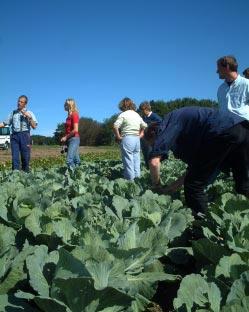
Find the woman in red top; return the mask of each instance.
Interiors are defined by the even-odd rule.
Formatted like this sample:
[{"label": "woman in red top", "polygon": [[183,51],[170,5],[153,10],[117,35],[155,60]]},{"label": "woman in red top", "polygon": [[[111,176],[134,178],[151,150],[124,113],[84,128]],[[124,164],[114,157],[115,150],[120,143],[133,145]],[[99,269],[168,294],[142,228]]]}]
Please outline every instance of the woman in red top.
[{"label": "woman in red top", "polygon": [[80,142],[80,138],[78,130],[79,126],[79,115],[76,103],[73,99],[67,99],[64,105],[64,109],[68,112],[68,116],[66,120],[65,127],[65,134],[66,135],[61,138],[61,142],[65,142],[67,146],[68,150],[67,151],[67,159],[66,161],[69,168],[73,169],[76,165],[80,165],[79,148]]}]

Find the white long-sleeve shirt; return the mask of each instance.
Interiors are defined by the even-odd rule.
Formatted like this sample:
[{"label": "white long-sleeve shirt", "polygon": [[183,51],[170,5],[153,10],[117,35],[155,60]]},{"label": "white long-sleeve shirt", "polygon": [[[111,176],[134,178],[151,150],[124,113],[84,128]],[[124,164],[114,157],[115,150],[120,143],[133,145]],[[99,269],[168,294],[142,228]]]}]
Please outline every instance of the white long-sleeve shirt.
[{"label": "white long-sleeve shirt", "polygon": [[226,81],[219,87],[217,94],[219,106],[222,111],[226,111],[228,110],[248,120],[249,120],[249,79],[247,79],[238,75],[238,77],[233,81],[231,85],[228,85]]},{"label": "white long-sleeve shirt", "polygon": [[114,124],[114,127],[120,129],[121,135],[123,137],[127,135],[139,135],[140,129],[144,129],[148,126],[147,125],[143,120],[139,114],[133,110],[127,110],[127,111],[120,113],[120,114]]}]

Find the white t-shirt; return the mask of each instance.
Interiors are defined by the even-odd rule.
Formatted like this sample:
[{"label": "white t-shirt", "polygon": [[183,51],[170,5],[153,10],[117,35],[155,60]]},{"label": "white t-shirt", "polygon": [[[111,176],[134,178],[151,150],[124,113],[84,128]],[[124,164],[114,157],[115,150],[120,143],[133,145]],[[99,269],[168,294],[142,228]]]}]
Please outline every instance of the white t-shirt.
[{"label": "white t-shirt", "polygon": [[128,135],[136,135],[138,136],[141,129],[146,129],[147,125],[143,120],[139,114],[133,110],[127,110],[127,111],[120,113],[120,114],[114,124],[114,127],[120,129],[122,137]]}]

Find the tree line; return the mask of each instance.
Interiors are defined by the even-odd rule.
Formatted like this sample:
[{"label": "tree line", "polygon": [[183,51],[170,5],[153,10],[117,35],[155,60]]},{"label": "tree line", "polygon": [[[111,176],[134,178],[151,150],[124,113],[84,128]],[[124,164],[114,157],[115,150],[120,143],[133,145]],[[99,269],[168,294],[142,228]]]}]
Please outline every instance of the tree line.
[{"label": "tree line", "polygon": [[[89,146],[110,145],[114,144],[114,138],[112,130],[113,124],[116,119],[118,115],[114,114],[109,118],[106,119],[101,123],[91,118],[81,117],[79,122],[80,144],[82,146]],[[153,112],[157,113],[158,115],[162,117],[166,114],[175,109],[187,106],[194,106],[209,107],[216,108],[218,102],[207,99],[203,99],[199,100],[192,98],[183,98],[169,101],[157,100],[158,101],[151,100],[150,103]],[[64,123],[59,123],[52,137],[48,137],[40,135],[32,135],[33,144],[42,145],[56,145],[60,144],[60,139],[63,135],[64,131]]]}]

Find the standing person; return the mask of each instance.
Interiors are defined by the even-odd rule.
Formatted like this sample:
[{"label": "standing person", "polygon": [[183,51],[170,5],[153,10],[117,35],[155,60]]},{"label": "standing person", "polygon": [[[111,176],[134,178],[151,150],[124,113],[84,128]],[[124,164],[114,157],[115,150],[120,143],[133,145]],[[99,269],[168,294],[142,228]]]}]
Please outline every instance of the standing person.
[{"label": "standing person", "polygon": [[246,68],[243,72],[244,77],[247,79],[249,79],[249,68]]},{"label": "standing person", "polygon": [[130,180],[140,176],[140,138],[142,138],[144,134],[144,130],[147,126],[147,125],[136,111],[136,106],[130,98],[123,98],[119,104],[119,108],[122,112],[118,117],[113,126],[113,130],[117,141],[120,142],[123,166],[124,166],[124,178]]},{"label": "standing person", "polygon": [[66,162],[69,168],[73,169],[76,165],[80,165],[79,147],[80,143],[79,126],[79,115],[75,100],[70,98],[65,101],[64,108],[68,113],[68,116],[65,123],[65,134],[66,135],[61,138],[61,142],[66,144],[67,146],[67,157]]},{"label": "standing person", "polygon": [[219,86],[217,94],[219,107],[223,112],[228,110],[248,120],[249,120],[249,80],[245,78],[240,76],[237,71],[238,69],[238,64],[236,58],[233,56],[225,56],[217,59],[217,71],[220,79],[224,79],[224,82]]},{"label": "standing person", "polygon": [[25,95],[21,95],[18,99],[17,105],[17,109],[13,111],[3,123],[0,123],[0,127],[4,127],[7,125],[11,127],[11,138],[10,140],[12,156],[12,170],[20,170],[20,155],[21,157],[21,169],[26,172],[30,171],[29,170],[29,165],[30,159],[31,147],[30,128],[35,129],[37,126],[37,121],[35,116],[32,112],[27,110],[28,97]]},{"label": "standing person", "polygon": [[[145,101],[140,104],[139,108],[142,112],[144,122],[149,126],[154,125],[159,125],[162,120],[160,116],[157,114],[153,112],[152,112],[150,103],[147,101]],[[141,138],[141,147],[145,163],[147,169],[149,169],[149,155],[151,151],[151,147],[144,138]]]},{"label": "standing person", "polygon": [[186,204],[192,209],[194,214],[205,213],[207,206],[207,199],[204,190],[207,185],[214,181],[220,170],[228,167],[232,168],[236,191],[249,197],[249,178],[248,174],[249,162],[249,130],[247,126],[248,122],[243,118],[238,115],[228,111],[224,112],[215,109],[200,107],[185,107],[173,111],[167,114],[157,130],[150,128],[145,132],[145,138],[153,144],[152,151],[150,155],[150,165],[152,184],[160,188],[160,162],[167,159],[169,150],[173,152],[174,156],[185,162],[188,166],[185,176],[180,177],[179,180],[168,187],[168,191],[175,191],[184,183],[184,189]]}]

